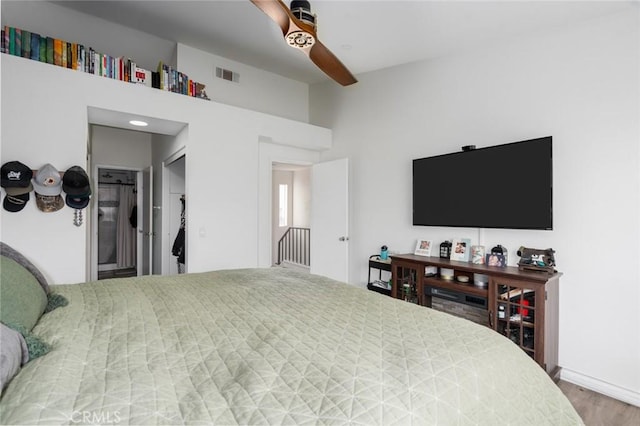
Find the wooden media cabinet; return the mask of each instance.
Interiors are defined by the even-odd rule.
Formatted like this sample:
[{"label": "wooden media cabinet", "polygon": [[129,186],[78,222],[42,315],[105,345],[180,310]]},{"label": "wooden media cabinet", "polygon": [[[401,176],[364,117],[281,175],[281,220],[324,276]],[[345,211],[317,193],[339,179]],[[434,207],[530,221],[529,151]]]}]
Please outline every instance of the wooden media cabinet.
[{"label": "wooden media cabinet", "polygon": [[[558,372],[558,289],[561,273],[551,273],[532,271],[521,271],[516,267],[499,267],[475,264],[434,257],[428,257],[411,254],[391,255],[392,285],[391,296],[431,308],[434,297],[486,310],[489,327],[509,338],[540,365],[554,378]],[[485,276],[486,286],[474,285],[476,273]],[[424,272],[428,267],[436,272],[428,275]],[[441,272],[451,270],[449,277]]]}]

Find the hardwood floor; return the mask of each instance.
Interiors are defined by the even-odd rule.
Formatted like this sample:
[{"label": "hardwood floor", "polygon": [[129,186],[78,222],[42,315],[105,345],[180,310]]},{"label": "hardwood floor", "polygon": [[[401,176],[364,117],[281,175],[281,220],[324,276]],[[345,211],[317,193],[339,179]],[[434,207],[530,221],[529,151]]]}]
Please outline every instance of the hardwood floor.
[{"label": "hardwood floor", "polygon": [[640,408],[614,399],[570,383],[561,380],[557,384],[573,405],[583,420],[586,426],[635,426],[640,425]]}]

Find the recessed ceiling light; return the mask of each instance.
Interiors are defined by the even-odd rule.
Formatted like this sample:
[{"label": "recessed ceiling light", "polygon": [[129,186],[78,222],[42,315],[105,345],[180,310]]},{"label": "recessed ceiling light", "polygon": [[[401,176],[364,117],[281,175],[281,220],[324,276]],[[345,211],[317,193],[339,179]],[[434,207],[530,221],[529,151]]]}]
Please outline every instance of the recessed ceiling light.
[{"label": "recessed ceiling light", "polygon": [[131,125],[143,127],[146,126],[148,126],[148,123],[143,121],[137,120],[130,120],[129,122]]}]

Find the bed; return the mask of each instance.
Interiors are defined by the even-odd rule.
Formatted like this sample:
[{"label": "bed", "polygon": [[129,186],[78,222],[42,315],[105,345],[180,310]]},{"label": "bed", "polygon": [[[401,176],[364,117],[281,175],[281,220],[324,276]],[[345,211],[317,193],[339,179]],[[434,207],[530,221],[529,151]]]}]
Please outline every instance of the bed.
[{"label": "bed", "polygon": [[4,389],[0,403],[0,424],[244,424],[452,425],[481,424],[489,425],[528,424],[572,425],[583,423],[574,408],[544,371],[506,338],[482,326],[448,314],[407,303],[329,279],[282,268],[219,271],[171,276],[154,276],[114,279],[80,284],[51,286],[52,291],[68,300],[68,305],[42,315],[31,332],[52,346],[50,352],[26,363]]}]

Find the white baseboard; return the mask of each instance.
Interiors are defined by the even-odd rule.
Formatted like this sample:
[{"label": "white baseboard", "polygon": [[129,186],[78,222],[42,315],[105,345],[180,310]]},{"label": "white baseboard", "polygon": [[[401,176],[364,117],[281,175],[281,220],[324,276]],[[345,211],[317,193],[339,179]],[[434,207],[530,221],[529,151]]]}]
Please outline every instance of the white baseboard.
[{"label": "white baseboard", "polygon": [[640,407],[640,393],[611,384],[562,367],[560,375],[561,380],[566,381],[593,391],[633,405]]}]

